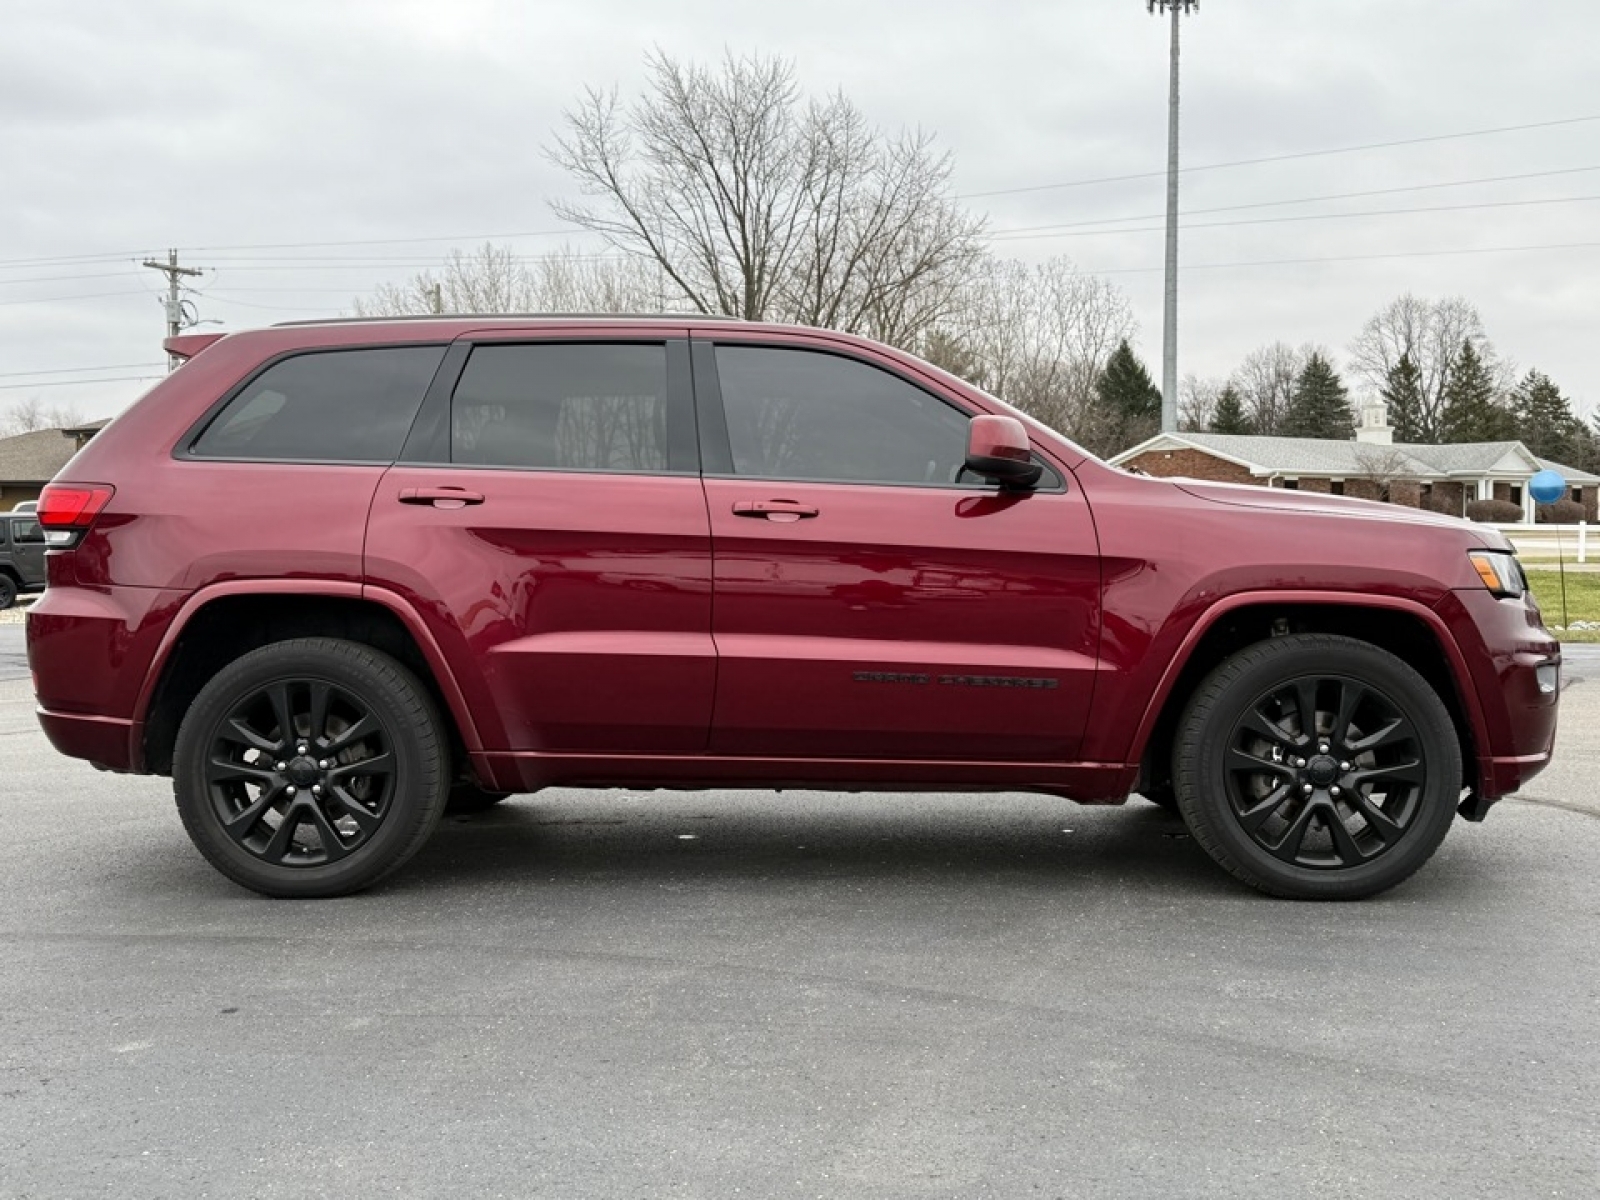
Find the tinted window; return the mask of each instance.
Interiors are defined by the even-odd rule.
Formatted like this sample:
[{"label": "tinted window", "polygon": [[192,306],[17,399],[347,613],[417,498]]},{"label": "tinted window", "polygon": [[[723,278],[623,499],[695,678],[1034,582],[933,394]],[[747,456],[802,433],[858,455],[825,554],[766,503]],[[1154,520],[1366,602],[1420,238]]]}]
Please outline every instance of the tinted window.
[{"label": "tinted window", "polygon": [[443,353],[442,346],[421,346],[306,353],[274,363],[236,395],[200,436],[192,452],[201,456],[256,459],[392,462],[397,456]]},{"label": "tinted window", "polygon": [[32,517],[19,519],[14,518],[12,522],[12,535],[16,543],[42,543],[44,540],[38,520]]},{"label": "tinted window", "polygon": [[593,344],[482,345],[472,351],[452,402],[453,462],[476,465],[607,471],[666,471],[667,465],[666,347],[661,344]]},{"label": "tinted window", "polygon": [[968,415],[892,374],[857,361],[825,353],[758,347],[718,346],[717,361],[735,474],[776,478],[897,483],[951,484],[957,481],[965,461]]}]

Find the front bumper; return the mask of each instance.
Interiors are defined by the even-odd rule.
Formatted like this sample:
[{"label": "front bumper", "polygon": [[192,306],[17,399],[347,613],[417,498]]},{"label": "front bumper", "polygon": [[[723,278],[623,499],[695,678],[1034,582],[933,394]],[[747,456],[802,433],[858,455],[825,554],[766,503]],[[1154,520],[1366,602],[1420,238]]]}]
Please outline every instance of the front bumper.
[{"label": "front bumper", "polygon": [[1550,687],[1550,667],[1560,665],[1560,644],[1542,625],[1540,614],[1530,598],[1499,599],[1483,589],[1470,588],[1449,592],[1437,607],[1462,653],[1475,696],[1463,697],[1470,704],[1475,698],[1480,720],[1474,724],[1477,777],[1474,798],[1463,806],[1463,815],[1480,820],[1489,803],[1522,788],[1550,763],[1558,724],[1559,686]]}]

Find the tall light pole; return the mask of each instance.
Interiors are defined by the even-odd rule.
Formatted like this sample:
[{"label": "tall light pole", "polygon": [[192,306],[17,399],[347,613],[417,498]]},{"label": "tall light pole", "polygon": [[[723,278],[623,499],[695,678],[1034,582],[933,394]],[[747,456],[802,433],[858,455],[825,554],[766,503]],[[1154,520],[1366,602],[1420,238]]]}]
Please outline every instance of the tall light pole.
[{"label": "tall light pole", "polygon": [[1198,9],[1198,0],[1147,0],[1148,11],[1163,15],[1170,11],[1171,19],[1168,152],[1162,407],[1162,432],[1176,432],[1178,390],[1177,355],[1179,144],[1180,17]]}]

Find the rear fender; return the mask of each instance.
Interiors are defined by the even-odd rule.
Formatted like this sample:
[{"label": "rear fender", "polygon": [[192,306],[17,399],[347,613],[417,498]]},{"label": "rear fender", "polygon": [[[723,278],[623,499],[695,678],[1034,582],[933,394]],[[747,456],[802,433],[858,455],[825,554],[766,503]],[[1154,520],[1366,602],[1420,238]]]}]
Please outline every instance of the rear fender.
[{"label": "rear fender", "polygon": [[448,660],[420,617],[402,598],[390,592],[352,582],[317,580],[240,580],[206,586],[192,593],[183,603],[161,639],[144,680],[135,705],[131,752],[133,771],[144,771],[144,727],[158,687],[178,642],[196,614],[221,598],[251,596],[305,596],[373,602],[391,612],[409,633],[428,666],[454,720],[466,750],[475,755],[484,749],[479,729]]}]

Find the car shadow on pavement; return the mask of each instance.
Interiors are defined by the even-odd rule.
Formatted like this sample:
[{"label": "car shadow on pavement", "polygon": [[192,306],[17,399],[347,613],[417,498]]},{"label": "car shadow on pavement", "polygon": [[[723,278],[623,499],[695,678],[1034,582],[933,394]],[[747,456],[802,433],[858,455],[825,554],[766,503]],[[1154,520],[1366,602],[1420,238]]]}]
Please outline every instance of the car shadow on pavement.
[{"label": "car shadow on pavement", "polygon": [[723,807],[714,795],[658,800],[645,793],[608,793],[615,801],[569,792],[516,798],[482,814],[446,818],[418,856],[382,887],[387,893],[415,885],[470,888],[522,879],[542,882],[635,879],[643,883],[817,882],[835,886],[842,880],[887,885],[944,880],[1095,888],[1129,884],[1181,894],[1237,891],[1193,842],[1179,818],[1135,798],[1125,807],[1088,808],[1036,797],[951,799],[933,805],[898,797],[831,797],[821,810],[797,792]]}]

